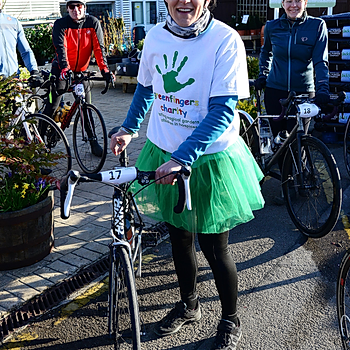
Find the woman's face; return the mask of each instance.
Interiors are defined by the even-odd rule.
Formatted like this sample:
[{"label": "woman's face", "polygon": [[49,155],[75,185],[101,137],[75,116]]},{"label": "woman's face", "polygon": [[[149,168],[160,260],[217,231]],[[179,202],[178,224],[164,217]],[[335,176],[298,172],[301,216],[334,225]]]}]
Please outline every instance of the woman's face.
[{"label": "woman's face", "polygon": [[168,5],[168,10],[170,15],[177,24],[182,27],[187,27],[197,21],[202,14],[205,7],[209,5],[210,0],[165,0]]},{"label": "woman's face", "polygon": [[307,4],[307,0],[282,0],[282,5],[285,11],[288,18],[293,19],[300,18],[302,15],[305,9]]}]

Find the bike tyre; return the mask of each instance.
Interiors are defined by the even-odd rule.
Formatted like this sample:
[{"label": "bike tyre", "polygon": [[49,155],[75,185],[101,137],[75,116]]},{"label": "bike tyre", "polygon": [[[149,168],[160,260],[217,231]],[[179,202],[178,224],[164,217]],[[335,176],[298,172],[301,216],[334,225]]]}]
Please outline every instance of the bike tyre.
[{"label": "bike tyre", "polygon": [[344,137],[344,141],[343,145],[344,149],[344,159],[347,171],[350,176],[350,118],[349,118],[346,125],[345,130]]},{"label": "bike tyre", "polygon": [[[325,144],[319,140],[309,135],[304,135],[301,140],[301,149],[306,153],[307,163],[303,161],[303,170],[308,181],[307,185],[309,188],[303,189],[297,184],[296,167],[294,161],[297,157],[297,144],[296,140],[291,144],[286,153],[283,164],[282,171],[282,188],[288,212],[294,224],[304,235],[314,238],[319,238],[324,236],[330,232],[336,224],[340,214],[342,199],[342,190],[339,170],[333,156]],[[309,171],[312,169],[314,174]]]},{"label": "bike tyre", "polygon": [[109,293],[111,304],[109,315],[111,323],[111,332],[115,340],[115,349],[122,350],[126,349],[139,350],[141,349],[140,317],[139,312],[136,288],[134,275],[128,253],[125,247],[119,246],[114,250],[114,262],[111,264],[112,268],[112,276],[113,282],[110,282],[110,287],[112,288]]},{"label": "bike tyre", "polygon": [[[64,155],[64,157],[58,160],[58,164],[49,169],[52,171],[47,175],[60,181],[63,176],[67,174],[72,167],[72,160],[70,147],[67,139],[64,133],[56,123],[52,119],[45,115],[37,113],[26,115],[26,119],[31,121],[27,123],[32,137],[35,142],[40,142],[37,132],[44,127],[45,131],[45,135],[40,135],[44,142],[47,150],[51,152],[62,152]],[[21,134],[25,135],[24,126],[22,128]],[[53,185],[53,189],[57,189],[57,185]],[[36,128],[31,127],[35,124]]]},{"label": "bike tyre", "polygon": [[349,274],[350,264],[350,251],[347,251],[344,256],[342,260],[340,265],[337,279],[336,292],[337,313],[338,317],[338,323],[341,336],[342,343],[345,350],[350,350],[350,278]]},{"label": "bike tyre", "polygon": [[90,121],[92,116],[95,135],[91,136],[93,140],[97,140],[102,149],[102,156],[100,157],[94,156],[91,151],[91,147],[89,141],[92,141],[87,136],[85,130],[81,130],[83,129],[81,121],[80,111],[79,108],[74,121],[73,130],[73,147],[77,163],[84,173],[98,173],[103,168],[107,153],[107,133],[104,120],[99,110],[93,105],[89,104],[85,104],[81,107],[85,117],[89,116]]}]

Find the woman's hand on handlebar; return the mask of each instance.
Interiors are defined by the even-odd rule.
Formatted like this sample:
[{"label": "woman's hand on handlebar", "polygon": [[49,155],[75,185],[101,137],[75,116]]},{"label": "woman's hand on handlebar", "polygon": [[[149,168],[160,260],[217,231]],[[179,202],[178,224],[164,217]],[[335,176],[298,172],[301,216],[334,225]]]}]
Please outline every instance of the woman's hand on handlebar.
[{"label": "woman's hand on handlebar", "polygon": [[[169,161],[161,165],[156,171],[156,179],[161,178],[160,180],[155,183],[160,184],[164,184],[162,185],[169,184],[174,185],[176,182],[176,173],[172,174],[170,173],[175,172],[179,172],[182,168],[179,164],[172,160]],[[164,175],[169,175],[167,176]]]},{"label": "woman's hand on handlebar", "polygon": [[119,155],[127,146],[131,141],[132,136],[129,134],[121,130],[119,130],[119,131],[111,136],[110,147],[110,148],[115,155]]}]

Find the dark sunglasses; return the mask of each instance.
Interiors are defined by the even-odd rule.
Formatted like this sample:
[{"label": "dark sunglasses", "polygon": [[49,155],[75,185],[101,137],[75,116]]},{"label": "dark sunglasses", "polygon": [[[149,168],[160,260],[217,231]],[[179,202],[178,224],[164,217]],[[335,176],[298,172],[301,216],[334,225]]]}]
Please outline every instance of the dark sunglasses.
[{"label": "dark sunglasses", "polygon": [[83,4],[71,4],[67,6],[70,8],[68,9],[74,10],[76,6],[79,10],[83,7]]}]

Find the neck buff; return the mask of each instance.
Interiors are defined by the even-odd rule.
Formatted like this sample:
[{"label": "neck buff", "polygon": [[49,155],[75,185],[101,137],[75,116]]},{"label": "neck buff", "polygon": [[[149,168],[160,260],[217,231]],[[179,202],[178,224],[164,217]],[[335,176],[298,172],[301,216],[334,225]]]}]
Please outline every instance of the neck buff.
[{"label": "neck buff", "polygon": [[167,15],[165,27],[168,31],[175,35],[185,39],[197,37],[199,35],[206,29],[210,22],[213,17],[210,12],[206,7],[201,16],[198,20],[188,27],[182,27],[177,24],[172,18],[169,14]]}]

